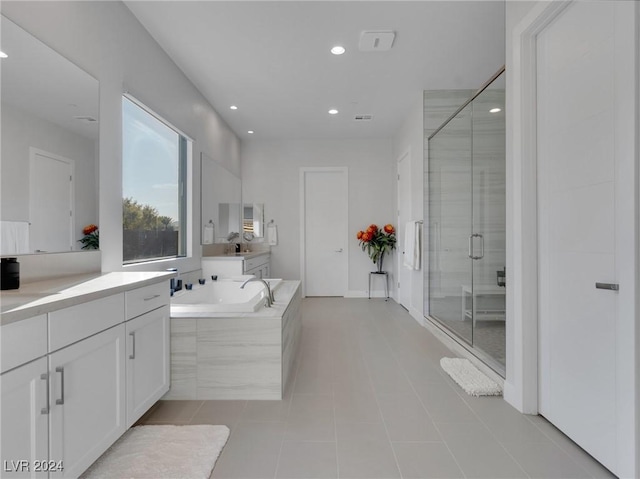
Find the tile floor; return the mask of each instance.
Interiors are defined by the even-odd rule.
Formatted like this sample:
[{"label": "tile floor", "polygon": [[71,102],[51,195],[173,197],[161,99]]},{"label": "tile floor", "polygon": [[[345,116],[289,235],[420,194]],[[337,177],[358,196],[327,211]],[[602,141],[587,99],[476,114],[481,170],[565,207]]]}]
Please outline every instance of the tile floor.
[{"label": "tile floor", "polygon": [[297,366],[283,401],[160,401],[140,422],[147,424],[225,424],[231,428],[231,435],[211,475],[214,479],[237,478],[277,479],[334,478],[594,478],[615,477],[542,418],[521,415],[500,398],[475,398],[467,396],[439,368],[439,359],[453,354],[396,303],[375,299],[308,298],[303,301],[303,333]]}]

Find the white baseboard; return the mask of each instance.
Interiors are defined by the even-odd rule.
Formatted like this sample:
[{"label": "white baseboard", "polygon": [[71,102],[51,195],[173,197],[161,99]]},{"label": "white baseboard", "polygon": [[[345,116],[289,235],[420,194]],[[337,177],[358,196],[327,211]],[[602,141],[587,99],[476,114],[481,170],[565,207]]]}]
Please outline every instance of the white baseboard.
[{"label": "white baseboard", "polygon": [[421,325],[424,326],[425,322],[427,321],[422,312],[417,310],[413,307],[409,307],[408,311],[411,316]]},{"label": "white baseboard", "polygon": [[[368,298],[369,296],[368,291],[350,290],[346,292],[344,298]],[[373,290],[371,293],[371,298],[385,298],[385,294],[384,290],[377,291]],[[391,295],[390,298],[394,298]]]}]

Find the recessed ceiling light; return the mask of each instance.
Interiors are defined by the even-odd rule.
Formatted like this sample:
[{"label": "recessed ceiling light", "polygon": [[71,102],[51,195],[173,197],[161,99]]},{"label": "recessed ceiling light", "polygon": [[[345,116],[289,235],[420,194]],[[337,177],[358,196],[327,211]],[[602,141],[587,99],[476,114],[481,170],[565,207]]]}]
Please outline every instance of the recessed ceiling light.
[{"label": "recessed ceiling light", "polygon": [[8,58],[8,55],[5,53],[1,51],[0,52],[0,58]]},{"label": "recessed ceiling light", "polygon": [[248,130],[247,133],[250,134],[254,134],[254,131],[252,130]]},{"label": "recessed ceiling light", "polygon": [[331,53],[335,55],[341,55],[345,53],[346,49],[342,46],[341,46],[338,45],[331,48]]},{"label": "recessed ceiling light", "polygon": [[238,108],[237,106],[233,105],[229,107],[231,108],[229,109],[233,110],[237,110]]},{"label": "recessed ceiling light", "polygon": [[328,113],[332,115],[334,115],[338,114],[338,110],[336,109],[332,109],[328,110]]},{"label": "recessed ceiling light", "polygon": [[489,110],[491,114],[492,113],[496,113],[501,111],[501,108],[493,108]]}]

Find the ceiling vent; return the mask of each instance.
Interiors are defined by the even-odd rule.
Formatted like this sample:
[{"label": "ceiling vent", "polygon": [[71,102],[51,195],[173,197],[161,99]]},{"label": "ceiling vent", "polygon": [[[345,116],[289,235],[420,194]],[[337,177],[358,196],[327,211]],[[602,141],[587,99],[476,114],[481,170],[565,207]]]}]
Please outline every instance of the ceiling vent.
[{"label": "ceiling vent", "polygon": [[358,114],[360,115],[355,115],[354,120],[357,121],[370,121],[373,119],[373,115],[368,115]]},{"label": "ceiling vent", "polygon": [[395,32],[391,31],[363,31],[360,36],[359,47],[359,51],[387,51],[391,49],[395,38]]}]

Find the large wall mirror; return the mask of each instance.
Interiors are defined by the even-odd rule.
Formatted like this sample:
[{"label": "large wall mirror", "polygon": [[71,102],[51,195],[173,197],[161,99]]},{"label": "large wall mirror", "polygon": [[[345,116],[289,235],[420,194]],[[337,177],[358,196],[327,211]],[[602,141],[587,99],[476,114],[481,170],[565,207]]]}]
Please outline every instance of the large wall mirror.
[{"label": "large wall mirror", "polygon": [[0,255],[50,252],[74,251],[82,249],[83,228],[89,224],[98,224],[97,152],[98,144],[99,82],[4,16],[0,16],[1,26],[1,49],[8,57],[1,59],[1,122],[2,134],[0,175],[1,179],[0,216],[2,236]]},{"label": "large wall mirror", "polygon": [[213,159],[202,153],[201,158],[201,206],[202,244],[221,243],[233,242],[237,243],[241,242],[242,224],[241,180]]}]

